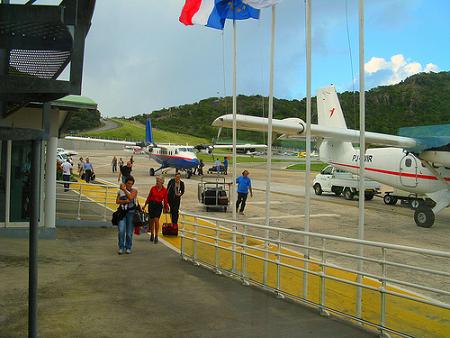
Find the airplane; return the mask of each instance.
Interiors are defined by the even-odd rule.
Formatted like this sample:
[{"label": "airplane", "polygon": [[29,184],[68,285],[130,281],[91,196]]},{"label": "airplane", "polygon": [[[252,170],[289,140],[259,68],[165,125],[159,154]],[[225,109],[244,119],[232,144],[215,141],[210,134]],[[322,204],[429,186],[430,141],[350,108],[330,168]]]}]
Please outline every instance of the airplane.
[{"label": "airplane", "polygon": [[[414,220],[418,226],[428,228],[434,224],[435,215],[450,205],[450,135],[413,137],[399,136],[370,132],[365,132],[366,145],[389,146],[385,148],[379,148],[367,149],[364,157],[365,169],[365,177],[414,194],[424,194],[435,203],[433,207],[424,201],[420,201],[414,213]],[[340,169],[358,174],[360,161],[359,151],[353,147],[352,142],[359,143],[359,131],[348,129],[345,120],[336,91],[335,87],[332,85],[321,89],[317,92],[318,112],[318,124],[311,124],[311,136],[318,138],[320,160],[331,164]],[[282,120],[273,119],[272,126],[274,133],[280,134],[284,137],[306,137],[306,123],[298,118],[287,118]],[[237,115],[237,128],[247,130],[267,132],[268,118],[242,115]],[[213,126],[231,128],[233,119],[231,113],[219,117],[213,122]]]},{"label": "airplane", "polygon": [[[150,159],[154,160],[161,165],[158,169],[149,168],[149,175],[154,176],[158,171],[170,168],[174,168],[178,171],[185,171],[189,179],[193,173],[193,169],[197,168],[200,162],[196,155],[194,149],[200,149],[204,148],[211,152],[215,148],[229,148],[233,146],[229,145],[201,145],[196,147],[185,145],[163,144],[156,144],[153,139],[151,124],[151,120],[147,118],[146,127],[146,138],[145,142],[137,142],[103,139],[87,137],[67,136],[64,138],[71,140],[120,144],[124,145],[126,149],[132,149],[134,153],[143,152],[148,154]],[[237,148],[243,147],[247,147],[250,145],[238,145]]]},{"label": "airplane", "polygon": [[174,168],[178,171],[186,171],[188,179],[192,176],[194,168],[197,168],[200,163],[192,147],[188,146],[167,144],[156,144],[153,139],[151,124],[150,119],[147,119],[146,128],[146,137],[145,142],[137,142],[114,140],[109,140],[96,138],[86,137],[67,136],[64,138],[71,140],[120,144],[124,145],[126,149],[132,149],[133,153],[139,153],[143,152],[148,154],[150,159],[154,160],[161,165],[158,169],[149,168],[149,175],[154,176],[158,171],[170,168]]}]

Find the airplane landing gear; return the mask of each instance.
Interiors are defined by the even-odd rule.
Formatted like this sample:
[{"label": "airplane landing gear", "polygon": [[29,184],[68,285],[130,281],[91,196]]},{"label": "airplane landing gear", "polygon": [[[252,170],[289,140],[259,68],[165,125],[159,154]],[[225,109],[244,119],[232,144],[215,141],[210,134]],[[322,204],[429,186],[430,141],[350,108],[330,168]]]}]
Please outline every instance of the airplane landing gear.
[{"label": "airplane landing gear", "polygon": [[186,173],[187,171],[187,178],[190,179],[193,173],[193,171],[191,169],[187,169]]},{"label": "airplane landing gear", "polygon": [[430,228],[434,223],[435,219],[435,215],[432,209],[429,207],[425,205],[420,205],[415,211],[414,215],[414,219],[418,227]]},{"label": "airplane landing gear", "polygon": [[154,176],[155,174],[155,170],[152,168],[149,169],[149,174],[150,176]]}]

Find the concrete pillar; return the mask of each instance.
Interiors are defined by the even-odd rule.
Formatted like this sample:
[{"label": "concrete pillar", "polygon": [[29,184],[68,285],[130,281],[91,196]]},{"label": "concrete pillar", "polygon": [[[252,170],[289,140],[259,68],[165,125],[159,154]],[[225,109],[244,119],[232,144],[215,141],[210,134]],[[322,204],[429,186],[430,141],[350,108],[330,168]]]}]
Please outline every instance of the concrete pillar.
[{"label": "concrete pillar", "polygon": [[5,227],[8,227],[10,223],[10,212],[11,190],[11,170],[12,148],[12,141],[8,139],[7,143],[6,160],[6,177],[5,198]]},{"label": "concrete pillar", "polygon": [[58,141],[57,137],[51,136],[47,143],[46,159],[45,178],[45,219],[44,226],[50,228],[55,228],[56,212],[56,167],[57,145]]}]

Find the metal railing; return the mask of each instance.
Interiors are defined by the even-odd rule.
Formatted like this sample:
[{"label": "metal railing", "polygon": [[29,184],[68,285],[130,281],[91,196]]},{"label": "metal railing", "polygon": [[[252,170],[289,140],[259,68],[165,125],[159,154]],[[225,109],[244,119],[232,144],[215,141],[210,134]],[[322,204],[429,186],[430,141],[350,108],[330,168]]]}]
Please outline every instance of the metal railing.
[{"label": "metal railing", "polygon": [[[245,284],[251,283],[273,291],[280,297],[287,297],[307,303],[318,308],[322,314],[333,313],[378,329],[382,334],[393,333],[402,336],[414,336],[418,334],[409,329],[408,319],[396,317],[409,306],[424,312],[420,325],[435,325],[437,331],[450,329],[450,304],[450,253],[441,251],[390,244],[274,227],[204,216],[183,212],[181,232],[181,254],[183,258],[210,267],[219,274],[228,274],[241,280]],[[358,317],[356,311],[358,300],[356,295],[351,303],[357,305],[354,309],[344,306],[346,299],[359,288],[365,291],[360,304],[364,313]],[[310,279],[309,290],[303,289],[303,276]],[[440,269],[430,268],[427,263],[431,258]],[[357,271],[358,261],[364,261],[364,271]],[[364,246],[365,257],[358,254],[360,245]],[[435,318],[434,312],[439,313],[443,311],[445,318]],[[310,239],[310,245],[301,244],[307,235]],[[346,289],[345,295],[339,295],[339,288]],[[440,320],[447,324],[434,323],[428,324],[434,320]],[[252,260],[252,270],[248,269],[248,260]],[[302,250],[309,255],[299,254]],[[263,278],[266,274],[270,274],[268,279]],[[358,283],[358,275],[363,276]]]},{"label": "metal railing", "polygon": [[117,208],[116,199],[118,189],[118,185],[97,184],[80,182],[70,182],[69,191],[65,191],[64,186],[67,182],[63,181],[57,181],[56,201],[57,201],[56,215],[58,219],[66,219],[82,221],[83,220],[109,222],[111,218],[111,212]]}]

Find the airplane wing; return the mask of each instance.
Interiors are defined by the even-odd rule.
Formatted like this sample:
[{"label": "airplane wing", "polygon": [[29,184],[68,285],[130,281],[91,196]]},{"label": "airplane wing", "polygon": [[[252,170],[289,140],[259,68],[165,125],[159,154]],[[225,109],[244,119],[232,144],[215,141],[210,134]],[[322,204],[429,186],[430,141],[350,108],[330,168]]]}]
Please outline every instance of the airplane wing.
[{"label": "airplane wing", "polygon": [[[250,149],[248,148],[257,149],[266,149],[267,147],[267,145],[261,144],[238,144],[237,146],[236,144],[236,149]],[[233,145],[229,144],[216,144],[211,146],[213,147],[211,148],[220,149],[232,149],[233,147]]]},{"label": "airplane wing", "polygon": [[[342,141],[359,142],[359,130],[330,127],[313,124],[311,126],[311,136],[315,137],[333,139],[337,139]],[[287,118],[282,120],[276,119],[272,119],[272,128],[274,133],[282,134],[290,138],[298,137],[303,139],[306,135],[306,123],[299,118]],[[366,142],[371,144],[407,148],[411,148],[416,146],[417,142],[414,138],[385,134],[370,132],[365,132],[365,138]],[[237,114],[236,119],[237,128],[244,130],[267,132],[268,119],[266,118]],[[218,127],[232,128],[233,114],[227,114],[219,117],[213,121],[212,125]]]},{"label": "airplane wing", "polygon": [[66,135],[65,139],[79,141],[91,142],[108,143],[115,144],[119,144],[127,146],[135,146],[139,144],[136,142],[117,140],[112,140],[96,138],[87,137],[67,136]]}]

